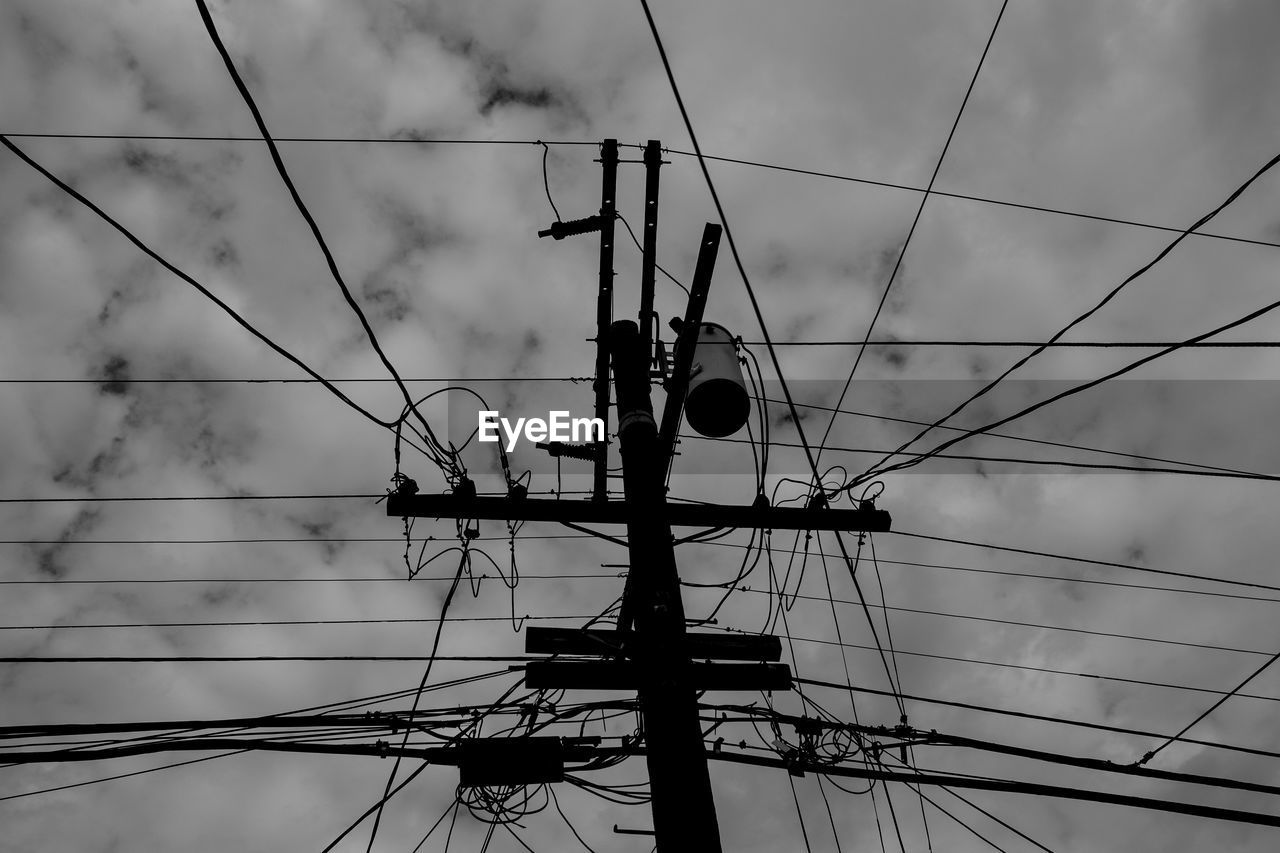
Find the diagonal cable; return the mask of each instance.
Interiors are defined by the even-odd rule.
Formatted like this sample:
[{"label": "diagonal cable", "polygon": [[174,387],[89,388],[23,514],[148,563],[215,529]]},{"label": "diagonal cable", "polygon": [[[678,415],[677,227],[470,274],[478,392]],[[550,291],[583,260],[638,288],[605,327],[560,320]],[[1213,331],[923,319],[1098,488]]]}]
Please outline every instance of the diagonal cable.
[{"label": "diagonal cable", "polygon": [[[986,58],[1009,0],[1003,0],[1001,6],[942,149],[928,184],[924,191],[907,234],[885,286],[880,299],[835,407],[837,411],[843,403],[862,357],[865,353],[873,331],[895,281],[905,255],[937,178]],[[836,413],[832,413],[818,450],[819,460],[836,418]]]},{"label": "diagonal cable", "polygon": [[[278,148],[252,95],[244,82],[218,33],[205,0],[194,0],[206,29],[255,122],[270,153],[271,158],[295,205],[304,219],[323,254],[329,270],[347,302],[358,318],[371,345],[401,391],[407,406],[423,425],[430,446],[437,449],[442,448],[426,420],[418,411],[410,392],[392,363],[383,350],[367,317],[355,299],[338,268],[336,260],[316,221],[303,200],[288,172]],[[448,456],[447,451],[441,451],[441,460],[436,460],[445,468],[454,467],[443,462]]]}]

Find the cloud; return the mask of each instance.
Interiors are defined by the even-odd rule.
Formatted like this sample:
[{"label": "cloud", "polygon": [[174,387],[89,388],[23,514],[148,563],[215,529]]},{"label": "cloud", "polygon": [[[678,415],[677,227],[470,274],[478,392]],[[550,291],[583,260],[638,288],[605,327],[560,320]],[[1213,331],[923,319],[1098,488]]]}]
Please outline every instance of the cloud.
[{"label": "cloud", "polygon": [[[427,654],[434,622],[298,625],[283,622],[436,618],[455,565],[449,552],[407,582],[401,521],[370,499],[93,503],[88,497],[379,494],[391,484],[393,437],[314,384],[239,381],[300,378],[299,372],[12,156],[0,157],[0,378],[60,381],[0,386],[0,498],[74,498],[82,502],[2,504],[3,656]],[[481,378],[587,375],[593,367],[598,243],[593,236],[539,241],[555,202],[566,220],[594,214],[601,204],[596,147],[551,145],[544,187],[540,139],[689,145],[638,5],[278,2],[212,4],[221,34],[277,137],[515,140],[530,144],[281,143],[282,156],[386,352],[420,396],[462,376],[500,408],[545,407],[537,385]],[[1059,627],[1267,651],[1277,642],[1267,601],[1131,588],[1124,583],[1260,592],[890,534],[876,536],[877,560],[846,535],[877,637],[831,536],[805,542],[776,532],[772,580],[764,559],[717,615],[718,626],[759,630],[790,566],[787,657],[808,677],[883,689],[888,678],[873,646],[891,633],[905,693],[1161,732],[1185,726],[1215,694],[927,657],[934,655],[1228,690],[1260,656],[1055,630]],[[1010,3],[938,177],[938,189],[1172,226],[1190,224],[1275,153],[1276,11],[1267,2],[1142,4]],[[702,144],[709,153],[923,188],[929,180],[1000,3],[870,2],[847,4],[656,3],[654,11]],[[379,417],[395,418],[405,401],[384,371],[261,144],[254,142],[15,138],[15,142]],[[948,460],[883,479],[896,530],[1271,584],[1271,484]],[[0,132],[253,136],[253,122],[189,4],[13,0],[0,10]],[[890,288],[872,339],[1044,339],[1170,242],[1174,234],[932,196]],[[7,849],[213,850],[326,844],[383,790],[388,761],[252,754],[0,803]],[[862,340],[921,200],[918,192],[711,162],[740,254],[776,340]],[[8,723],[195,718],[276,713],[416,687],[419,663],[0,664]],[[1007,431],[1044,440],[1271,472],[1269,350],[1199,350],[1162,360],[1134,383],[1058,406]],[[520,655],[524,644],[508,618],[598,614],[621,593],[622,550],[600,539],[526,539],[509,548],[503,523],[483,521],[474,570],[450,610],[441,642],[442,655]],[[1090,320],[1075,340],[1170,340],[1200,332],[1273,300],[1273,248],[1194,237]],[[1034,798],[974,798],[1054,850],[1269,849],[1266,831]],[[843,408],[923,421],[1012,363],[1023,350],[916,346],[867,352]],[[778,850],[796,843],[799,823],[782,774],[712,767],[725,849]],[[1150,740],[911,702],[915,726],[1123,762],[1152,747]],[[703,223],[716,217],[695,161],[671,151],[662,172],[658,260],[687,284]],[[1140,351],[1052,350],[966,414],[973,425],[1035,401],[1050,383],[1091,379]],[[750,447],[683,440],[672,495],[744,503],[754,497]],[[412,849],[453,796],[455,770],[430,767],[386,812],[378,847]],[[798,401],[834,406],[856,347],[778,347]],[[915,433],[908,425],[841,414],[821,458],[855,473],[887,451]],[[7,769],[0,797],[150,767],[187,755]],[[1276,734],[1268,701],[1236,697],[1192,732],[1201,739],[1267,747]],[[1092,780],[1023,763],[921,746],[915,756],[925,767],[1085,786]],[[726,243],[722,243],[706,315],[750,341],[762,337]],[[563,787],[564,809],[593,848],[609,846],[612,825],[648,826],[647,813]],[[701,583],[733,579],[746,552],[743,533],[679,549],[682,576]],[[1228,777],[1273,778],[1269,763],[1205,747],[1172,746],[1161,766]],[[1279,219],[1266,178],[1212,225],[1220,233],[1265,239]],[[869,845],[887,802],[827,789],[843,844]],[[955,453],[1114,462],[1123,458],[989,437],[956,446]],[[640,253],[617,231],[614,317],[634,315]],[[501,677],[423,695],[423,708],[491,702],[517,678]],[[814,848],[830,844],[827,815],[812,777],[794,780]],[[443,553],[455,540],[452,521],[417,520],[408,560]],[[622,163],[616,197],[634,228],[642,224],[643,170]],[[527,821],[534,850],[577,844],[557,815]],[[432,493],[445,483],[422,455],[405,447],[399,468]],[[504,670],[507,661],[439,661],[432,681]],[[587,487],[577,464],[531,478],[533,492]],[[907,848],[924,845],[917,804],[892,791]],[[863,723],[895,725],[900,712],[890,699],[857,695]],[[799,449],[773,447],[769,482],[807,471]],[[932,839],[959,851],[980,842],[930,811]],[[473,446],[464,458],[481,484],[501,488],[494,457]],[[683,313],[684,294],[660,281],[656,307],[663,319]],[[487,828],[462,810],[453,843],[480,845]],[[721,592],[689,588],[686,615],[706,618]],[[591,776],[609,784],[644,781],[641,761]],[[845,718],[850,696],[814,688],[805,696]],[[944,795],[940,799],[995,840],[1002,830]],[[831,412],[804,409],[809,441],[821,441]],[[771,405],[774,441],[796,442],[795,426]],[[1137,780],[1115,789],[1172,799],[1179,791]],[[1264,810],[1265,801],[1196,792],[1202,801]],[[635,716],[624,715],[584,732],[630,735]],[[793,694],[776,696],[778,710],[814,712]],[[523,536],[575,535],[553,525],[526,525]],[[1269,318],[1239,331],[1266,340]],[[563,398],[587,401],[587,385],[570,385]],[[712,464],[742,475],[688,475]],[[759,739],[736,723],[727,741]],[[183,622],[266,623],[180,628]],[[444,429],[446,406],[424,409]],[[1272,696],[1271,674],[1249,688]]]}]

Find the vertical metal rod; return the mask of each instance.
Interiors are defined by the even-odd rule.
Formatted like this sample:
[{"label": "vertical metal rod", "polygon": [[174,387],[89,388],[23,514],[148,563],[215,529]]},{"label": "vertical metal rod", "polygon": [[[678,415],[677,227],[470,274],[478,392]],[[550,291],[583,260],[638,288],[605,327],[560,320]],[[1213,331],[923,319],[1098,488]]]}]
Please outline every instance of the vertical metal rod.
[{"label": "vertical metal rod", "polygon": [[[602,179],[599,284],[597,307],[596,362],[595,377],[595,416],[603,422],[606,441],[609,430],[609,354],[607,338],[612,320],[614,228],[616,215],[616,182],[618,158],[617,139],[604,139],[601,148]],[[608,454],[606,445],[595,457],[592,497],[595,502],[607,500],[607,476]]]},{"label": "vertical metal rod", "polygon": [[665,519],[664,475],[667,459],[659,457],[658,435],[652,407],[647,357],[637,325],[628,320],[612,324],[609,339],[619,416],[619,442],[626,501],[629,509],[628,534],[630,565],[622,609],[634,625],[630,648],[641,675],[639,694],[652,796],[651,806],[658,853],[694,852],[721,853],[718,825],[694,691],[688,679],[689,660],[685,643],[684,614],[670,526]]},{"label": "vertical metal rod", "polygon": [[641,338],[645,344],[647,352],[652,353],[653,333],[653,314],[655,287],[657,224],[660,168],[662,164],[661,146],[658,140],[648,140],[644,153],[644,161],[646,177],[640,305],[638,318]]}]

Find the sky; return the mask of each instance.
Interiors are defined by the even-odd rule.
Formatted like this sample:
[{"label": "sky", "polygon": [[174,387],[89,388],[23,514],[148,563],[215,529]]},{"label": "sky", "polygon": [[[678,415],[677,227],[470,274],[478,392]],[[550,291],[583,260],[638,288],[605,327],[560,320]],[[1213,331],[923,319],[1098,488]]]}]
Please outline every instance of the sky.
[{"label": "sky", "polygon": [[[935,421],[1031,350],[937,342],[1044,341],[1089,309],[1254,175],[1280,147],[1280,6],[1266,0],[1008,0],[962,0],[808,0],[802,3],[653,0],[651,7],[702,151],[719,159],[707,163],[746,276],[828,484],[861,474],[918,431],[890,418]],[[393,434],[360,415],[9,150],[0,158],[0,658],[0,725],[212,719],[274,714],[414,689],[422,661],[42,662],[30,658],[428,655],[436,629],[438,619],[457,559],[454,522],[419,519],[408,557],[442,555],[408,581],[402,523],[377,502],[396,471]],[[396,0],[233,0],[209,3],[218,31],[275,138],[284,163],[387,356],[419,397],[457,380],[513,416],[590,412],[598,239],[538,239],[555,218],[588,217],[600,208],[599,141],[615,137],[628,161],[649,138],[664,144],[657,261],[687,286],[705,222],[720,222],[639,2],[400,2]],[[1086,467],[1112,465],[1278,474],[1275,348],[1184,349],[946,451],[954,455],[880,477],[894,532],[844,539],[903,694],[1172,735],[1280,650],[1275,592],[1218,581],[1273,585],[1279,534],[1268,480]],[[329,270],[191,1],[4,0],[0,5],[0,134],[377,418],[394,421],[405,403]],[[0,851],[321,850],[381,796],[391,762],[370,757],[252,752],[105,782],[206,752],[0,768]],[[1066,335],[1065,342],[1185,341],[1270,305],[1280,241],[1280,179],[1268,171],[1203,228]],[[522,655],[518,623],[580,626],[620,595],[626,549],[552,524],[526,524],[512,547],[503,522],[481,522],[473,583],[459,589],[439,638],[442,657]],[[901,785],[853,795],[783,771],[711,762],[723,848],[736,851],[897,850],[889,804],[906,850],[982,851],[992,847]],[[774,533],[773,563],[795,598],[780,619],[763,565],[726,601],[714,627],[791,634],[784,658],[798,675],[885,691],[891,686],[835,539]],[[1276,829],[1094,803],[974,790],[966,798],[1055,852],[1275,849]],[[1267,795],[1100,774],[964,749],[918,746],[917,767],[1276,814]],[[1128,765],[1160,743],[1154,739],[907,700],[911,726]],[[1127,365],[1155,349],[1050,348],[950,422],[975,428]],[[672,499],[750,503],[757,492],[748,444],[710,442],[685,432],[670,482]],[[1276,750],[1280,671],[1265,671],[1188,734],[1204,742]],[[411,850],[454,799],[456,769],[431,766],[386,805],[375,850]],[[649,812],[561,784],[559,804],[591,850],[645,851]],[[746,286],[724,241],[705,310],[759,358],[771,400],[783,394]],[[1277,760],[1179,742],[1151,761],[1162,769],[1280,785]],[[519,681],[502,662],[437,660],[429,683],[493,673],[492,679],[423,693],[423,709],[490,703]],[[773,402],[767,488],[777,501],[803,496],[807,470],[792,418]],[[683,580],[715,584],[736,574],[750,531],[676,549]],[[579,462],[556,468],[525,446],[511,460],[534,492],[576,501],[589,483]],[[900,712],[887,698],[812,687],[809,697],[841,719],[894,726]],[[641,255],[618,224],[614,317],[636,315]],[[533,850],[586,849],[553,808],[523,819],[519,838]],[[1004,850],[1038,849],[970,805],[936,789],[925,793]],[[422,406],[438,433],[461,444],[470,401],[457,391]],[[645,204],[643,166],[620,165],[618,208],[638,234]],[[472,444],[461,455],[482,490],[502,489],[492,446]],[[431,461],[406,446],[399,468],[429,494],[448,488]],[[1266,313],[1214,340],[1280,341],[1280,318]],[[481,849],[487,827],[459,809],[453,848]],[[659,329],[685,309],[684,292],[658,278]],[[720,598],[715,590],[686,588],[686,615],[704,619]],[[613,785],[646,781],[640,758],[594,776]],[[615,737],[635,728],[625,716],[581,731]],[[513,593],[494,575],[514,559],[522,578]],[[769,736],[739,725],[733,733],[772,754]],[[762,706],[761,694],[726,693],[713,701]],[[778,711],[803,713],[796,693],[772,696]],[[936,429],[912,447],[921,452],[958,433]],[[335,850],[365,850],[367,822]],[[525,849],[503,830],[490,849]],[[445,850],[443,828],[420,849]]]}]

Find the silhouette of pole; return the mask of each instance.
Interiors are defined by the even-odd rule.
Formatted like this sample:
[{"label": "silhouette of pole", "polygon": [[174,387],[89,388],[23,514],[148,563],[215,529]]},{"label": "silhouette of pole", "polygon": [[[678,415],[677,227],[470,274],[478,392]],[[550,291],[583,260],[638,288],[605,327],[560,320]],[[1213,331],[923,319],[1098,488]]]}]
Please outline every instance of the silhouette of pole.
[{"label": "silhouette of pole", "polygon": [[636,323],[620,320],[610,327],[609,341],[619,418],[618,429],[625,499],[630,511],[628,538],[631,563],[623,602],[633,633],[630,644],[640,675],[639,699],[652,795],[651,809],[658,853],[695,850],[716,853],[722,850],[694,690],[689,681],[689,660],[685,642],[685,622],[670,526],[664,515],[666,459],[660,457],[650,392],[648,354]]}]

